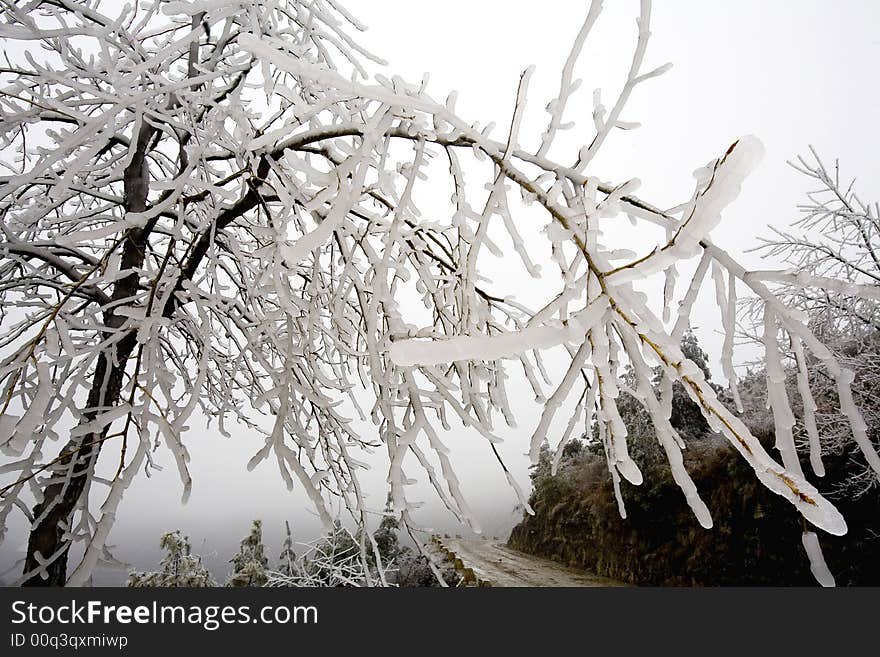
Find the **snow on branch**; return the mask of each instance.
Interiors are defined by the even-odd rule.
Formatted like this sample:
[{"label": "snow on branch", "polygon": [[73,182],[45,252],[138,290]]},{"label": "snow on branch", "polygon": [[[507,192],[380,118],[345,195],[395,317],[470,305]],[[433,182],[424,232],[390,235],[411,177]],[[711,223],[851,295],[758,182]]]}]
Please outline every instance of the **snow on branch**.
[{"label": "snow on branch", "polygon": [[601,320],[608,307],[607,298],[601,297],[560,325],[529,326],[520,330],[486,336],[459,336],[441,340],[410,339],[393,342],[390,349],[391,360],[398,366],[430,366],[458,361],[511,359],[529,351],[547,349],[569,342],[578,342],[596,324]]}]

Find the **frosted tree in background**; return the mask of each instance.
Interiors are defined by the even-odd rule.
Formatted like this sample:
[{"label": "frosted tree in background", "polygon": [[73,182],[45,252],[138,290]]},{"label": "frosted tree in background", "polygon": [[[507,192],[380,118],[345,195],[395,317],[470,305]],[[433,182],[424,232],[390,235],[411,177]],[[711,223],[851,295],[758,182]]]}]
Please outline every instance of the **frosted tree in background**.
[{"label": "frosted tree in background", "polygon": [[[386,450],[391,503],[402,529],[422,545],[406,486],[420,470],[453,515],[477,529],[442,440],[444,431],[463,424],[491,448],[525,508],[529,504],[496,451],[504,428],[516,422],[506,392],[520,371],[545,409],[528,448],[535,461],[553,420],[568,397],[577,403],[557,450],[570,438],[574,425],[596,418],[612,478],[639,484],[643,476],[627,451],[626,429],[617,410],[619,374],[630,365],[636,378],[632,393],[648,412],[677,483],[703,527],[713,520],[683,465],[684,442],[669,422],[675,381],[698,404],[710,427],[731,442],[765,485],[794,504],[810,523],[838,535],[846,523],[797,466],[791,404],[782,386],[770,390],[782,464],[772,458],[679,348],[697,294],[711,275],[725,332],[724,371],[734,395],[733,342],[738,286],[758,297],[769,335],[784,335],[820,362],[834,381],[847,427],[877,476],[880,466],[849,388],[851,377],[803,319],[767,287],[768,277],[746,270],[708,237],[763,151],[755,137],[742,137],[700,171],[692,197],[667,212],[635,197],[639,181],[605,181],[592,163],[616,130],[635,128],[622,114],[634,89],[667,69],[644,70],[651,5],[641,0],[631,68],[616,100],[607,108],[597,91],[591,134],[566,138],[569,154],[556,142],[566,123],[566,105],[581,83],[573,75],[581,52],[602,11],[594,0],[562,71],[559,95],[548,104],[548,128],[527,148],[520,130],[532,69],[523,72],[503,137],[456,114],[454,93],[437,102],[426,85],[367,73],[365,65],[382,63],[349,36],[363,27],[334,0],[236,0],[140,3],[136,7],[95,0],[4,1],[0,35],[9,60],[0,70],[0,128],[4,176],[0,179],[2,334],[0,445],[7,458],[0,514],[25,513],[32,528],[22,583],[82,585],[100,560],[123,493],[162,446],[174,454],[186,497],[191,489],[185,431],[196,408],[225,432],[234,421],[266,436],[250,466],[272,457],[289,487],[298,479],[328,528],[333,526],[328,497],[335,496],[362,527],[370,511],[358,476],[366,450]],[[531,309],[481,274],[481,252],[501,253],[489,230],[490,222],[502,226],[525,273],[545,280],[547,303]],[[625,219],[662,228],[666,237],[649,253],[634,254],[608,241],[602,227]],[[371,533],[359,531],[352,564],[380,554]],[[448,207],[419,207],[422,187],[448,189]],[[568,369],[555,379],[544,366],[543,351],[567,352]],[[662,276],[666,295],[654,309],[638,284]],[[520,234],[525,220],[546,226],[546,242],[526,244]],[[678,293],[678,266],[691,258],[700,260],[692,280]],[[382,567],[376,573],[354,569],[349,580],[385,584]],[[76,542],[84,555],[68,575],[67,554]],[[777,362],[776,340],[767,340],[768,367]],[[654,366],[663,371],[660,396],[652,388]],[[559,275],[540,271],[541,259],[551,260]],[[356,419],[376,425],[369,436],[355,426]]]},{"label": "frosted tree in background", "polygon": [[296,572],[297,555],[294,546],[292,533],[289,521],[285,521],[285,535],[280,555],[278,561],[278,572],[282,575],[292,577]]},{"label": "frosted tree in background", "polygon": [[170,587],[197,588],[208,587],[213,585],[209,572],[203,565],[200,557],[192,554],[188,537],[184,536],[178,531],[164,533],[160,540],[160,547],[166,552],[160,563],[160,570],[156,572],[134,572],[129,575],[128,587]]},{"label": "frosted tree in background", "polygon": [[[786,230],[775,230],[775,236],[764,239],[759,251],[770,260],[783,261],[790,269],[764,273],[765,278],[775,283],[775,291],[789,307],[796,309],[808,318],[810,327],[844,367],[853,373],[852,393],[867,425],[867,438],[876,450],[880,440],[880,409],[875,392],[880,374],[880,205],[862,199],[855,190],[854,181],[841,181],[839,162],[831,170],[812,148],[809,157],[800,157],[790,164],[808,179],[813,186],[800,206],[801,217]],[[839,493],[857,498],[877,488],[876,461],[861,459],[853,443],[846,416],[840,412],[835,383],[797,341],[787,341],[778,346],[791,370],[797,372],[795,384],[799,390],[812,391],[803,399],[802,418],[796,428],[796,435],[807,447],[812,468],[817,476],[824,476],[823,454],[850,454],[857,467],[840,486]],[[761,322],[760,308],[747,307],[749,319]]]},{"label": "frosted tree in background", "polygon": [[233,587],[257,587],[266,585],[267,577],[268,559],[265,555],[265,548],[262,537],[262,522],[254,519],[250,534],[241,541],[238,553],[231,559],[232,569],[227,585]]}]

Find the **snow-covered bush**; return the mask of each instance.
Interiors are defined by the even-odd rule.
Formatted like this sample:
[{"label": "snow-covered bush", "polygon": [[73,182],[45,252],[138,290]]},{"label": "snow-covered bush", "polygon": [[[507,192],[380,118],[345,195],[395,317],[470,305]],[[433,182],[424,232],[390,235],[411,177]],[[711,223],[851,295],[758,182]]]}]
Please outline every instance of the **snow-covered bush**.
[{"label": "snow-covered bush", "polygon": [[[225,586],[240,587],[286,586],[291,587],[354,587],[389,586],[428,587],[457,585],[461,579],[453,567],[432,543],[426,546],[426,553],[418,553],[400,544],[399,527],[393,515],[386,515],[373,535],[381,559],[382,571],[370,552],[363,558],[361,547],[361,530],[354,534],[337,521],[332,531],[313,541],[299,544],[297,552],[289,522],[285,522],[285,536],[277,565],[273,566],[265,555],[261,521],[255,520],[248,536],[241,541],[238,552],[230,559],[232,570]],[[127,585],[131,587],[199,587],[216,586],[199,556],[192,554],[189,539],[178,530],[162,534],[160,546],[166,553],[157,572],[131,572]]]},{"label": "snow-covered bush", "polygon": [[127,586],[132,587],[179,587],[196,588],[213,586],[210,574],[203,565],[200,556],[192,554],[188,537],[184,536],[177,530],[163,535],[160,540],[160,546],[166,553],[160,563],[160,570],[156,572],[131,572]]},{"label": "snow-covered bush", "polygon": [[304,544],[299,557],[290,565],[282,564],[282,568],[267,573],[267,586],[314,587],[360,587],[381,585],[385,580],[378,577],[364,557],[359,538],[337,521],[332,531],[320,539]]},{"label": "snow-covered bush", "polygon": [[232,559],[232,572],[226,586],[239,587],[257,587],[266,585],[267,577],[268,559],[265,555],[265,547],[262,541],[262,522],[254,519],[250,534],[241,541],[239,551]]}]

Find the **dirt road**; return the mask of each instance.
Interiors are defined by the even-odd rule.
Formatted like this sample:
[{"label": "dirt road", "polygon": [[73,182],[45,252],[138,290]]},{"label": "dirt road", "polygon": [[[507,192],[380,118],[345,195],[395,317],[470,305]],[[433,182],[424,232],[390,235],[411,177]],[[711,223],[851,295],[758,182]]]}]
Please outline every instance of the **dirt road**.
[{"label": "dirt road", "polygon": [[520,552],[497,540],[484,540],[438,537],[435,540],[448,556],[456,561],[456,567],[464,574],[466,579],[476,580],[478,584],[497,587],[589,587],[628,586],[624,583],[571,569],[552,561]]}]

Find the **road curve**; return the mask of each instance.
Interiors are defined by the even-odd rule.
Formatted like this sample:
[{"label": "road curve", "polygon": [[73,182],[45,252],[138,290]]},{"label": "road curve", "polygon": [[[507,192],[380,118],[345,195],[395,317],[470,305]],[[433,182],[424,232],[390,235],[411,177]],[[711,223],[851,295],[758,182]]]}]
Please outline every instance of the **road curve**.
[{"label": "road curve", "polygon": [[622,582],[572,569],[550,560],[520,552],[497,540],[488,540],[435,537],[435,542],[455,563],[466,578],[479,585],[498,587],[610,587],[629,586]]}]

